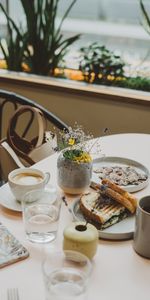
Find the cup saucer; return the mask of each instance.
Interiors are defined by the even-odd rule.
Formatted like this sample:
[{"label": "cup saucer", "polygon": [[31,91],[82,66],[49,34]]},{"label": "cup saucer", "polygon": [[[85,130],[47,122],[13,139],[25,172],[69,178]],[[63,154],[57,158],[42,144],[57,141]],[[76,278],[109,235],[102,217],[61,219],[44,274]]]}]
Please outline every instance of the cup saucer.
[{"label": "cup saucer", "polygon": [[[22,212],[22,206],[20,201],[16,200],[11,191],[8,185],[7,184],[1,188],[7,191],[3,192],[5,193],[1,192],[0,203],[3,207],[9,209],[13,211],[20,212]],[[57,198],[57,191],[56,187],[51,184],[47,184],[44,190],[45,190],[53,194],[55,199],[56,196]]]},{"label": "cup saucer", "polygon": [[1,193],[0,202],[0,204],[5,208],[18,212],[22,212],[22,207],[20,202],[18,200],[17,202],[11,191],[8,185],[6,185],[7,191],[8,192],[3,193],[5,194]]}]

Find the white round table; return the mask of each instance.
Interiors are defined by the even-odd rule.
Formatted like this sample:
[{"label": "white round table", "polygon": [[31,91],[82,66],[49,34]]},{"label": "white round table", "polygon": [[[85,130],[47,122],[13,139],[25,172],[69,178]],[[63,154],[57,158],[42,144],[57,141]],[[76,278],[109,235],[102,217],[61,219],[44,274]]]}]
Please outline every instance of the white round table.
[{"label": "white round table", "polygon": [[[133,240],[121,241],[116,241],[100,240],[97,253],[93,260],[93,271],[90,280],[87,300],[95,300],[99,299],[110,300],[142,300],[150,300],[150,260],[141,257],[135,253],[132,246]],[[43,258],[44,252],[50,249],[62,249],[63,229],[72,219],[71,215],[63,203],[62,204],[58,235],[56,242],[52,244],[42,245],[33,244],[26,240],[24,230],[21,213],[18,213],[0,206],[0,220],[21,242],[29,250],[30,257],[22,261],[1,269],[0,274],[0,293],[6,300],[6,291],[7,287],[19,287],[20,300],[45,300],[44,290],[44,286],[41,269],[41,262]],[[118,135],[113,135],[101,138],[101,144],[102,154],[129,158],[137,161],[143,164],[150,170],[150,135],[144,134],[120,134]],[[56,167],[57,153],[36,164],[35,167],[51,173],[51,183],[57,185],[57,180]],[[0,202],[10,196],[9,188],[7,184],[0,188]],[[137,197],[150,194],[150,183],[146,188],[136,193]],[[68,200],[70,204],[76,198],[72,196]]]}]

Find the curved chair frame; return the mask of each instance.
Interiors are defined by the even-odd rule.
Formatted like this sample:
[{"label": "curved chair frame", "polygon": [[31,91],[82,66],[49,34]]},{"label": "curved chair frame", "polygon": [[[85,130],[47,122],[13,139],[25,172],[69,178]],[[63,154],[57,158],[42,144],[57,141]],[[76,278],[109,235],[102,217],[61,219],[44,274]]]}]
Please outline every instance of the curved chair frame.
[{"label": "curved chair frame", "polygon": [[[43,113],[46,119],[59,129],[68,131],[69,126],[65,123],[55,115],[34,101],[22,96],[8,91],[2,90],[0,88],[0,140],[2,137],[2,116],[4,107],[6,103],[10,103],[14,106],[14,110],[16,110],[18,104],[23,105],[28,105],[36,107],[40,109]],[[24,137],[26,134],[33,120],[33,115],[32,115],[26,128],[22,135]]]}]

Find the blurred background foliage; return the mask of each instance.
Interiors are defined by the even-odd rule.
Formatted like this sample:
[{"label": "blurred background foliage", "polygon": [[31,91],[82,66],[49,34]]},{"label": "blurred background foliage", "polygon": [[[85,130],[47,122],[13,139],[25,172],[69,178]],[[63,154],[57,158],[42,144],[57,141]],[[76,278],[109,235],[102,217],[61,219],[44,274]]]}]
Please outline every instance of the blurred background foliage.
[{"label": "blurred background foliage", "polygon": [[[78,41],[80,37],[80,34],[76,34],[67,38],[63,35],[62,27],[63,23],[68,16],[73,7],[78,0],[70,0],[68,6],[58,22],[57,22],[60,0],[19,0],[25,15],[25,26],[18,25],[10,16],[2,4],[0,4],[0,9],[4,15],[7,21],[7,39],[5,43],[2,38],[0,41],[0,45],[5,61],[5,67],[10,70],[17,71],[24,71],[39,75],[56,76],[76,80],[85,81],[89,83],[93,83],[137,89],[146,91],[150,91],[150,78],[142,76],[137,76],[125,73],[126,65],[120,54],[118,55],[107,47],[99,42],[95,42],[91,43],[87,46],[81,47],[78,51],[80,54],[77,70],[67,70],[66,65],[66,55],[69,51],[71,45]],[[137,0],[141,13],[141,23],[146,32],[150,35],[150,17],[147,11],[143,0]]]},{"label": "blurred background foliage", "polygon": [[54,70],[57,66],[62,64],[64,56],[68,50],[70,45],[80,38],[80,34],[75,35],[72,37],[64,39],[61,29],[63,22],[69,13],[72,7],[77,0],[70,1],[70,4],[63,16],[59,24],[56,28],[56,20],[58,8],[59,0],[20,0],[25,14],[26,22],[26,27],[23,32],[21,26],[19,29],[15,23],[8,15],[2,4],[0,6],[7,20],[8,33],[7,46],[6,51],[1,41],[0,45],[7,63],[7,66],[10,70],[19,71],[21,70],[21,63],[26,62],[27,65],[30,72],[35,74],[42,75],[53,75]]}]

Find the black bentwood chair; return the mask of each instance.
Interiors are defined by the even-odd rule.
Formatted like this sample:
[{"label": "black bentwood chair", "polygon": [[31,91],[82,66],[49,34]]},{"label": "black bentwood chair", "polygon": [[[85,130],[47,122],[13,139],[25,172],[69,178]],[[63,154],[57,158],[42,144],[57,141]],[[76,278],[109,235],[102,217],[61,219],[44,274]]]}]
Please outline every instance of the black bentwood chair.
[{"label": "black bentwood chair", "polygon": [[[34,107],[42,111],[43,114],[47,124],[47,128],[50,129],[51,127],[55,129],[57,133],[57,130],[63,130],[68,131],[68,125],[65,123],[54,114],[34,101],[20,95],[16,94],[15,93],[3,90],[0,89],[0,141],[6,136],[8,125],[12,115],[18,107],[25,105],[29,106]],[[24,138],[29,134],[29,129],[34,128],[35,124],[33,124],[34,117],[34,113],[30,113],[26,120],[22,122],[21,127],[23,127],[23,129],[20,135],[23,139]],[[3,178],[2,174],[2,170],[1,163],[2,158],[0,156],[0,186],[4,183],[2,179]],[[17,123],[16,121],[15,127],[19,127]]]}]

